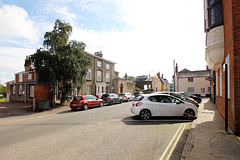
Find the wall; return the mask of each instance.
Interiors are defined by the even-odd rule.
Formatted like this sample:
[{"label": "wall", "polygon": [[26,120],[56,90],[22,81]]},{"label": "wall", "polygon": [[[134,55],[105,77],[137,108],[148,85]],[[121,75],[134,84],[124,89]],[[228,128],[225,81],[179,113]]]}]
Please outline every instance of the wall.
[{"label": "wall", "polygon": [[201,95],[201,88],[205,88],[205,92],[206,94],[210,94],[210,92],[208,92],[208,87],[210,87],[210,82],[205,79],[209,77],[193,77],[193,82],[188,82],[188,78],[180,78],[179,76],[178,80],[179,90],[177,91],[181,91],[189,93],[188,92],[188,87],[194,87],[194,92],[189,94],[194,94]]}]

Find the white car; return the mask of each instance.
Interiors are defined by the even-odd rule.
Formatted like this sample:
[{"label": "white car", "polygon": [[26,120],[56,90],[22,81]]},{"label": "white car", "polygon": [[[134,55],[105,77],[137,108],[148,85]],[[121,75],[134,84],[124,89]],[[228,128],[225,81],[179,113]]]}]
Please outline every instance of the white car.
[{"label": "white car", "polygon": [[133,101],[135,96],[130,93],[120,93],[119,96],[122,97],[123,101],[128,101],[126,102]]},{"label": "white car", "polygon": [[141,119],[146,120],[152,117],[153,116],[182,116],[187,119],[192,121],[195,117],[197,113],[197,107],[191,103],[185,102],[177,98],[167,94],[146,94],[148,95],[143,95],[138,98],[137,101],[132,102],[131,111],[134,114],[140,116]]}]

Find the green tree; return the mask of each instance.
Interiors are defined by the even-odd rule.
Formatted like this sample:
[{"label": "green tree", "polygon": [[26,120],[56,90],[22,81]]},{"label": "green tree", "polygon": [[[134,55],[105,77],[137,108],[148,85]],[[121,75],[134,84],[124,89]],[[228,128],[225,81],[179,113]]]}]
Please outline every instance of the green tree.
[{"label": "green tree", "polygon": [[43,44],[44,48],[37,49],[35,53],[29,57],[29,59],[25,61],[25,66],[31,64],[31,70],[36,71],[38,78],[38,83],[45,82],[49,82],[54,90],[55,85],[57,84],[61,93],[60,96],[61,102],[63,102],[65,97],[71,93],[73,88],[81,89],[82,85],[84,82],[88,67],[91,63],[91,59],[86,55],[85,50],[86,45],[82,42],[74,41],[76,40],[69,41],[69,38],[72,32],[72,28],[70,24],[61,21],[57,19],[55,23],[54,29],[50,32],[45,32]]},{"label": "green tree", "polygon": [[6,97],[6,86],[0,84],[0,94],[4,95],[2,96],[5,97]]}]

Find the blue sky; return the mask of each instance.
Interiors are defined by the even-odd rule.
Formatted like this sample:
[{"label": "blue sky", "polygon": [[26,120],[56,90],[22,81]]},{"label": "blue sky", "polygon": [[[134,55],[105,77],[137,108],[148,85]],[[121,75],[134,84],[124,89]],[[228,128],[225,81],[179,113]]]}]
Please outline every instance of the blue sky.
[{"label": "blue sky", "polygon": [[122,76],[126,73],[133,76],[150,74],[152,76],[159,72],[170,81],[173,74],[173,58],[178,64],[180,69],[187,68],[190,70],[198,70],[205,69],[206,64],[205,59],[205,41],[203,11],[203,2],[196,0],[173,0],[169,1],[163,0],[20,0],[0,0],[0,61],[0,80],[2,84],[15,78],[13,74],[24,70],[24,60],[26,56],[34,53],[38,47],[42,47],[44,33],[52,30],[56,19],[60,19],[71,24],[73,31],[71,39],[82,41],[87,44],[86,51],[92,53],[102,50],[103,58],[116,62],[115,70]]}]

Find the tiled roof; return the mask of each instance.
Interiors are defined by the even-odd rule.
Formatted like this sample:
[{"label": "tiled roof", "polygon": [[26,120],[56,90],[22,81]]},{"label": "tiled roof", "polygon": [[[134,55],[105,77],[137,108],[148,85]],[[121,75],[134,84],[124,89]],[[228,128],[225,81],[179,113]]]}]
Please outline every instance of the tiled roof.
[{"label": "tiled roof", "polygon": [[186,69],[185,71],[185,69],[183,70],[182,71],[177,73],[177,76],[180,77],[209,77],[210,75],[210,70],[202,70],[194,71],[190,71]]}]

